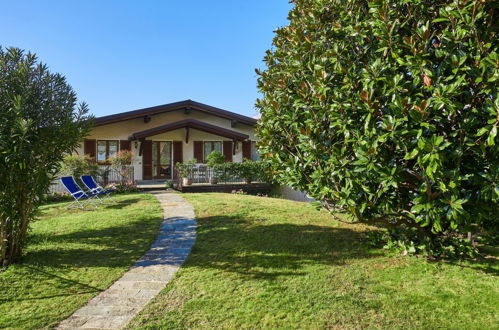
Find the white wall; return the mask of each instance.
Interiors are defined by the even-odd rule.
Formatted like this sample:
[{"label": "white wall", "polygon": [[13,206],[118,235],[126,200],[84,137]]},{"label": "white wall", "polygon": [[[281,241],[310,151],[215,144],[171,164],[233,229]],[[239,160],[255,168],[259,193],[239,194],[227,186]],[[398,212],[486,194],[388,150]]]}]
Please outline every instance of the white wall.
[{"label": "white wall", "polygon": [[295,190],[288,186],[279,186],[277,189],[277,193],[281,195],[282,195],[282,197],[289,200],[305,202],[311,202],[315,201],[315,199],[308,197],[304,192],[297,190]]}]

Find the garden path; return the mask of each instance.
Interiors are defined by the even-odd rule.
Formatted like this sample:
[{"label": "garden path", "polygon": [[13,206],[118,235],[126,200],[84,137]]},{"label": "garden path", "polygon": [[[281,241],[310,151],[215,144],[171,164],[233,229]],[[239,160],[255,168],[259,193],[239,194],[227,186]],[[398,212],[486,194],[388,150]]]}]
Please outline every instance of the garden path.
[{"label": "garden path", "polygon": [[58,329],[122,329],[135,316],[142,310],[145,305],[163,289],[186,259],[196,238],[196,222],[193,207],[179,194],[168,193],[164,191],[152,192],[159,201],[164,213],[163,222],[160,229],[159,235],[149,251],[141,258],[119,279],[107,289],[92,299],[84,306],[58,325]]}]

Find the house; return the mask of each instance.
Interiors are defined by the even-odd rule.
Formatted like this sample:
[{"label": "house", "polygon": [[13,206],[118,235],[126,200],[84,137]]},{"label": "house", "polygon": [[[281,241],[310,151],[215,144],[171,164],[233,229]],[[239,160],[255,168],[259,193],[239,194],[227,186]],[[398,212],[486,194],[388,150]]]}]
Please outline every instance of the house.
[{"label": "house", "polygon": [[222,152],[228,162],[241,162],[244,158],[258,160],[258,155],[255,145],[256,138],[255,131],[256,119],[190,100],[178,102],[130,111],[115,114],[96,118],[94,127],[78,150],[78,155],[86,154],[93,158],[101,165],[109,165],[109,159],[121,150],[129,150],[134,154],[133,168],[135,180],[172,179],[174,174],[173,167],[175,163],[196,159],[196,163],[200,164],[205,162],[208,154],[215,150]]}]

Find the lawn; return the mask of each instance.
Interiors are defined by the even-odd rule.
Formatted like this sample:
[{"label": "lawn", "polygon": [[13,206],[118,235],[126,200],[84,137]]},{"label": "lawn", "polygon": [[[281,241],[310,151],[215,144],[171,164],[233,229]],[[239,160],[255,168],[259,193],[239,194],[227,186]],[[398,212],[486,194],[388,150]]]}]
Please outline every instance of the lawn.
[{"label": "lawn", "polygon": [[65,210],[66,203],[59,203],[43,206],[39,218],[33,224],[25,255],[21,264],[13,265],[0,273],[0,328],[9,328],[26,329],[52,327],[65,318],[120,277],[150,246],[157,234],[162,217],[162,211],[155,197],[145,194],[128,194],[115,197],[119,203],[100,208],[95,211]]},{"label": "lawn", "polygon": [[351,226],[336,222],[326,213],[307,204],[277,199],[242,195],[205,193],[182,195],[195,206],[198,222],[198,238],[191,255],[170,284],[130,323],[129,328],[402,328],[436,328],[493,329],[499,326],[498,302],[499,298],[497,275],[499,268],[496,259],[473,262],[430,262],[422,258],[394,255],[383,250],[371,248],[366,244],[365,232],[373,229],[360,225]]}]

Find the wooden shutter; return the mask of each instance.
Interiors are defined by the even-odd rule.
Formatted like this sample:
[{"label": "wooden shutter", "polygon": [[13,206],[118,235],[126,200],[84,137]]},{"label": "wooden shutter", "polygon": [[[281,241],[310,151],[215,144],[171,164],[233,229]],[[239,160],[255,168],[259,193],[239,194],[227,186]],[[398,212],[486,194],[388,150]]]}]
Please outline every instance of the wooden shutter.
[{"label": "wooden shutter", "polygon": [[122,150],[126,150],[131,151],[131,141],[127,140],[120,140],[120,151]]},{"label": "wooden shutter", "polygon": [[223,152],[225,159],[226,162],[232,162],[232,154],[233,142],[231,141],[223,141]]},{"label": "wooden shutter", "polygon": [[251,141],[243,141],[242,144],[242,155],[243,159],[246,159],[251,160],[252,156],[251,151]]},{"label": "wooden shutter", "polygon": [[142,140],[142,149],[143,147],[142,153],[143,175],[143,179],[146,180],[151,180],[152,178],[152,146],[152,141],[148,140],[144,140],[143,142]]},{"label": "wooden shutter", "polygon": [[95,161],[96,161],[96,140],[94,139],[85,139],[84,142],[84,155],[87,155]]},{"label": "wooden shutter", "polygon": [[201,141],[194,141],[194,160],[195,158],[197,163],[201,163],[204,161],[203,158],[203,142]]},{"label": "wooden shutter", "polygon": [[173,163],[174,167],[178,162],[183,162],[183,142],[181,141],[173,141]]},{"label": "wooden shutter", "polygon": [[[181,141],[173,141],[172,145],[173,151],[172,150],[173,156],[172,158],[173,168],[175,168],[176,164],[180,162],[183,162],[183,142]],[[174,169],[173,174],[173,178],[177,178],[177,173]]]}]

